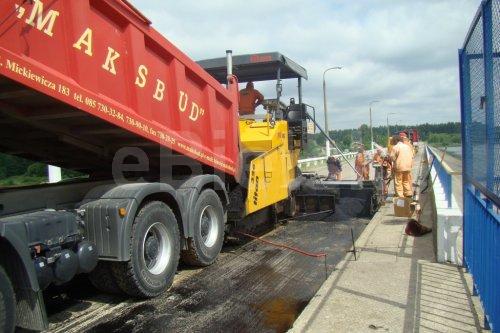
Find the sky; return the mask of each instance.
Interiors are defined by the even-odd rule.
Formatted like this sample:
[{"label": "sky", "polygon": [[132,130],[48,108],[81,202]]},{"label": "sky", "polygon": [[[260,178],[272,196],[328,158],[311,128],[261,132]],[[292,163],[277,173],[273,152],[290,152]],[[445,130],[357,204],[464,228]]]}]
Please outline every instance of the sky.
[{"label": "sky", "polygon": [[[380,102],[372,104],[373,126],[385,126],[388,113],[390,123],[409,124],[436,123],[460,120],[458,62],[458,50],[461,46],[481,0],[273,0],[204,0],[130,0],[133,4],[151,20],[154,28],[194,60],[224,57],[226,49],[232,49],[234,54],[243,54],[279,51],[307,69],[309,78],[303,85],[304,102],[316,107],[319,121],[324,121],[322,80],[323,70],[333,66],[343,66],[341,70],[329,71],[326,75],[326,89],[329,129],[356,128],[369,122],[369,102],[375,100]],[[254,86],[268,97],[275,96],[274,84],[257,82]],[[296,91],[296,80],[284,82],[284,96],[293,96]]]}]

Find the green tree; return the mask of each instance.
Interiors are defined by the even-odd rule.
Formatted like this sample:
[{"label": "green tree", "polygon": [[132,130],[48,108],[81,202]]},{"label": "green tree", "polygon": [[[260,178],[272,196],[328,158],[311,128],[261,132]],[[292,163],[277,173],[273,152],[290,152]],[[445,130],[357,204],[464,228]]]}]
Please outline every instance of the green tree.
[{"label": "green tree", "polygon": [[47,165],[42,163],[37,162],[28,166],[28,167],[25,174],[26,176],[35,177],[43,177],[47,176]]}]

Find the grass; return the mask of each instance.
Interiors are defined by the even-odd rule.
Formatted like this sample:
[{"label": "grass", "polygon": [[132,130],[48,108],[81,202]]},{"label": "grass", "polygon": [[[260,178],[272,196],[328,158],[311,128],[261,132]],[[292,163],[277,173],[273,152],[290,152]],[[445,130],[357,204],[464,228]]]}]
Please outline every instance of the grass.
[{"label": "grass", "polygon": [[0,186],[5,187],[23,186],[34,185],[42,184],[48,182],[47,177],[33,176],[29,176],[22,175],[18,176],[12,176],[7,178],[1,179],[0,180]]}]

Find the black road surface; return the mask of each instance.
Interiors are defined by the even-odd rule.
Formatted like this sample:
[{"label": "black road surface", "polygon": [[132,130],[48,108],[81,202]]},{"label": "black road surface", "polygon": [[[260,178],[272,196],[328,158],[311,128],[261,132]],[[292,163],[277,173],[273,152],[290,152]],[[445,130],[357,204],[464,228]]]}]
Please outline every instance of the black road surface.
[{"label": "black road surface", "polygon": [[[325,262],[323,258],[315,258],[254,240],[243,244],[230,244],[225,246],[217,261],[211,266],[201,269],[181,267],[172,288],[161,296],[147,301],[130,300],[120,296],[100,295],[83,279],[62,290],[54,290],[46,295],[51,331],[58,332],[257,332],[285,332],[291,327],[294,321],[325,280]],[[291,221],[262,236],[263,239],[297,247],[305,251],[316,253],[327,252],[326,267],[329,275],[352,246],[351,227],[356,238],[370,220],[355,217],[363,205],[354,199],[342,199],[334,216],[321,221]]]}]

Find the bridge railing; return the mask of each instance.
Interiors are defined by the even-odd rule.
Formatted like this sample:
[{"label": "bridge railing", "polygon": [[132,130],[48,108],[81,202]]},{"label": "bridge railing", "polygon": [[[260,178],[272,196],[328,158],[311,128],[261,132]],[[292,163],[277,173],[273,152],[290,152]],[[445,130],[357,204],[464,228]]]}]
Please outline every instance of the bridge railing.
[{"label": "bridge railing", "polygon": [[[456,205],[456,201],[453,195],[453,175],[460,174],[452,170],[443,160],[443,154],[446,152],[440,152],[428,146],[426,146],[429,165],[432,165],[431,175],[433,179],[435,178],[438,183],[438,188],[441,187],[444,196],[444,200],[448,208],[452,208]],[[441,193],[435,193],[436,195]]]},{"label": "bridge railing", "polygon": [[463,157],[464,231],[464,264],[473,276],[474,290],[479,296],[485,312],[485,326],[500,332],[500,165],[500,96],[499,92],[500,76],[500,0],[483,0],[467,35],[463,47],[459,52],[460,83]]},{"label": "bridge railing", "polygon": [[[327,156],[322,156],[318,157],[314,157],[312,158],[300,159],[298,162],[299,168],[304,169],[314,166],[326,165]],[[349,159],[353,159],[356,155],[358,153],[347,153],[343,155]],[[342,155],[338,154],[335,154],[334,157],[342,159]]]},{"label": "bridge railing", "polygon": [[[315,157],[303,159],[298,160],[298,165],[301,170],[306,171],[307,171],[308,168],[318,166],[325,166],[326,168],[326,161],[328,157],[329,156],[321,156],[319,157]],[[342,154],[338,154],[330,155],[341,160],[342,163],[346,162],[345,161],[344,157],[350,160],[350,161],[354,159],[356,157],[357,153],[358,152],[349,152],[351,153],[346,153]],[[367,150],[366,153],[371,156],[375,153],[376,149],[372,150]]]}]

